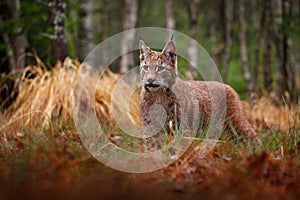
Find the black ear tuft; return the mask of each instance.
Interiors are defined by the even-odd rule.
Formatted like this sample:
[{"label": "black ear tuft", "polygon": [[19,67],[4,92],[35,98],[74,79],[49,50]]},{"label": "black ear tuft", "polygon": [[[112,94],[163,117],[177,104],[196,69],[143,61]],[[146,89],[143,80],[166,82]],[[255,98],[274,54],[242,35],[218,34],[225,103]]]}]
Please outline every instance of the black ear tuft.
[{"label": "black ear tuft", "polygon": [[171,41],[173,41],[174,37],[174,34],[172,34],[170,40]]},{"label": "black ear tuft", "polygon": [[140,60],[144,60],[148,55],[151,50],[149,46],[147,46],[145,42],[141,39],[139,41],[140,59]]}]

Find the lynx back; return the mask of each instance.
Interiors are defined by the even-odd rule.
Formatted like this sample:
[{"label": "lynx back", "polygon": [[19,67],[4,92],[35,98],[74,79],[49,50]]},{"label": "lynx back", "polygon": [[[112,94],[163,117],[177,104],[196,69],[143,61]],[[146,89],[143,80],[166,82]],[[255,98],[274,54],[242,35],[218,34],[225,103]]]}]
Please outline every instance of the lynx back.
[{"label": "lynx back", "polygon": [[[142,87],[140,95],[141,113],[144,141],[147,150],[159,149],[161,145],[155,137],[149,137],[154,135],[158,136],[162,133],[170,134],[170,125],[176,124],[183,129],[200,132],[204,129],[216,113],[213,112],[214,102],[218,102],[217,113],[223,113],[226,120],[224,132],[235,132],[249,136],[251,138],[255,137],[259,141],[257,137],[256,132],[252,129],[243,112],[242,105],[238,95],[229,85],[213,81],[184,81],[178,77],[176,47],[172,39],[167,43],[161,52],[158,52],[150,49],[142,39],[139,44],[140,54],[140,76]],[[195,125],[197,128],[195,131]]]}]

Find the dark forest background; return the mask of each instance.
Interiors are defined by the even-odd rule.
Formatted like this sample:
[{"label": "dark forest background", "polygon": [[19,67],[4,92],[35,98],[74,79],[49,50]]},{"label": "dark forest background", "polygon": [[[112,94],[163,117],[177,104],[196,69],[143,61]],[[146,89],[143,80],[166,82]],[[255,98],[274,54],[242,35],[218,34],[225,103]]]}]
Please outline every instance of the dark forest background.
[{"label": "dark forest background", "polygon": [[[0,199],[181,199],[285,199],[299,199],[300,193],[300,24],[300,0],[117,0],[0,0]],[[261,141],[254,141],[231,126],[230,119],[225,121],[231,129],[220,136],[207,135],[223,127],[219,120],[209,120],[209,128],[199,129],[196,137],[186,137],[185,130],[177,129],[177,123],[167,123],[166,127],[169,133],[162,135],[167,142],[164,146],[174,162],[168,166],[156,171],[147,173],[123,173],[109,167],[111,162],[123,163],[114,153],[122,149],[127,152],[144,153],[143,140],[123,131],[118,117],[122,114],[122,119],[128,118],[135,127],[140,127],[140,111],[139,90],[134,91],[118,83],[124,77],[122,74],[138,64],[138,51],[119,58],[109,67],[115,74],[107,70],[100,77],[96,72],[88,73],[88,66],[81,71],[81,63],[92,49],[106,39],[125,30],[132,29],[138,27],[164,27],[184,33],[199,42],[213,58],[217,65],[224,81],[232,86],[239,94],[242,99],[242,103],[245,114]],[[187,79],[200,78],[182,58],[179,62],[180,75]],[[178,139],[189,142],[190,146],[183,155],[178,155],[169,144]],[[79,118],[85,118],[89,122],[92,111],[96,113],[100,127],[88,122],[81,126],[89,128],[86,133],[77,123]],[[137,42],[139,35],[132,39],[123,37],[118,44],[122,50]],[[195,48],[191,43],[188,50],[188,55],[191,62],[200,58],[195,56]],[[104,162],[94,155],[104,153],[112,156]],[[137,167],[130,155],[123,160]],[[153,158],[153,163],[166,161],[158,159]],[[181,41],[175,38],[175,43],[179,45]],[[120,92],[114,92],[118,85]],[[211,150],[212,142],[217,144]],[[117,151],[112,150],[114,146],[118,147]],[[115,109],[120,115],[114,115]],[[143,168],[148,162],[138,167]],[[82,82],[75,81],[79,77]],[[204,109],[212,110],[204,105]]]},{"label": "dark forest background", "polygon": [[[59,60],[63,60],[67,56],[83,61],[86,55],[98,44],[107,38],[124,30],[140,27],[145,27],[149,26],[170,28],[184,33],[197,40],[211,55],[219,68],[224,81],[232,85],[242,96],[248,93],[255,92],[274,94],[278,97],[288,95],[294,98],[298,96],[300,85],[300,0],[216,0],[212,1],[198,0],[179,0],[175,1],[169,0],[160,1],[146,0],[123,0],[117,1],[98,0],[0,0],[0,74],[13,74],[21,71],[27,65],[36,62],[37,56],[45,63],[47,68],[51,68]],[[130,62],[121,62],[115,68],[122,73],[130,68]],[[195,74],[191,71],[191,76],[195,78]]]}]

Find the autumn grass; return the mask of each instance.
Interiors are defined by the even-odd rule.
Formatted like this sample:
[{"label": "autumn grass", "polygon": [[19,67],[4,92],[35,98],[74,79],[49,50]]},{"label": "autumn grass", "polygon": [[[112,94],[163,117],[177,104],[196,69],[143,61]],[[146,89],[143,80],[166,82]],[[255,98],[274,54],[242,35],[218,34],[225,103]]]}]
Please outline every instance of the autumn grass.
[{"label": "autumn grass", "polygon": [[[36,66],[28,66],[16,82],[18,87],[18,94],[15,100],[5,112],[0,112],[0,196],[8,199],[21,197],[26,198],[71,198],[79,199],[88,197],[93,198],[131,198],[174,198],[179,197],[194,198],[198,196],[205,198],[240,198],[245,196],[249,198],[284,198],[295,199],[300,193],[299,183],[300,179],[300,127],[299,104],[285,102],[275,105],[271,98],[255,96],[251,102],[243,102],[246,113],[254,127],[261,137],[262,144],[253,145],[252,141],[243,141],[239,135],[235,135],[228,138],[224,136],[220,138],[213,151],[210,151],[206,157],[199,159],[199,150],[203,141],[200,137],[180,159],[163,169],[150,173],[140,175],[121,173],[104,166],[89,154],[80,140],[72,116],[71,92],[80,62],[69,59],[63,63],[59,63],[50,71],[45,70],[38,61]],[[121,75],[106,71],[98,83],[95,95],[95,107],[99,121],[112,142],[123,148],[131,150],[139,147],[139,142],[120,131],[114,122],[111,110],[111,100],[110,95]],[[126,114],[134,123],[139,124],[138,118],[139,112],[138,95],[134,93],[130,102],[130,113]],[[124,87],[120,98],[128,92]]]}]

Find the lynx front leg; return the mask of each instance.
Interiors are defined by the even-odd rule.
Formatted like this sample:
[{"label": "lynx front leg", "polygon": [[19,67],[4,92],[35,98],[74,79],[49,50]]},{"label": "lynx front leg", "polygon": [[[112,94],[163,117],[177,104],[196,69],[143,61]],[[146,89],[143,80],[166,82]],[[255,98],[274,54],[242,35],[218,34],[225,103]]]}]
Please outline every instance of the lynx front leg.
[{"label": "lynx front leg", "polygon": [[161,146],[158,135],[150,136],[150,137],[145,133],[143,133],[143,143],[145,151],[149,151],[151,152],[161,149]]},{"label": "lynx front leg", "polygon": [[143,143],[145,151],[154,151],[160,149],[161,147],[159,140],[159,133],[161,132],[161,128],[158,123],[155,123],[156,121],[152,119],[149,115],[145,115],[143,119],[142,117],[143,123],[143,130],[142,135]]},{"label": "lynx front leg", "polygon": [[142,113],[143,133],[143,139],[145,150],[152,151],[154,151],[160,149],[163,145],[163,141],[162,137],[166,131],[165,129],[166,117],[166,112],[164,108],[164,107],[159,104],[154,103],[154,104],[150,106],[146,109],[142,109]]}]

